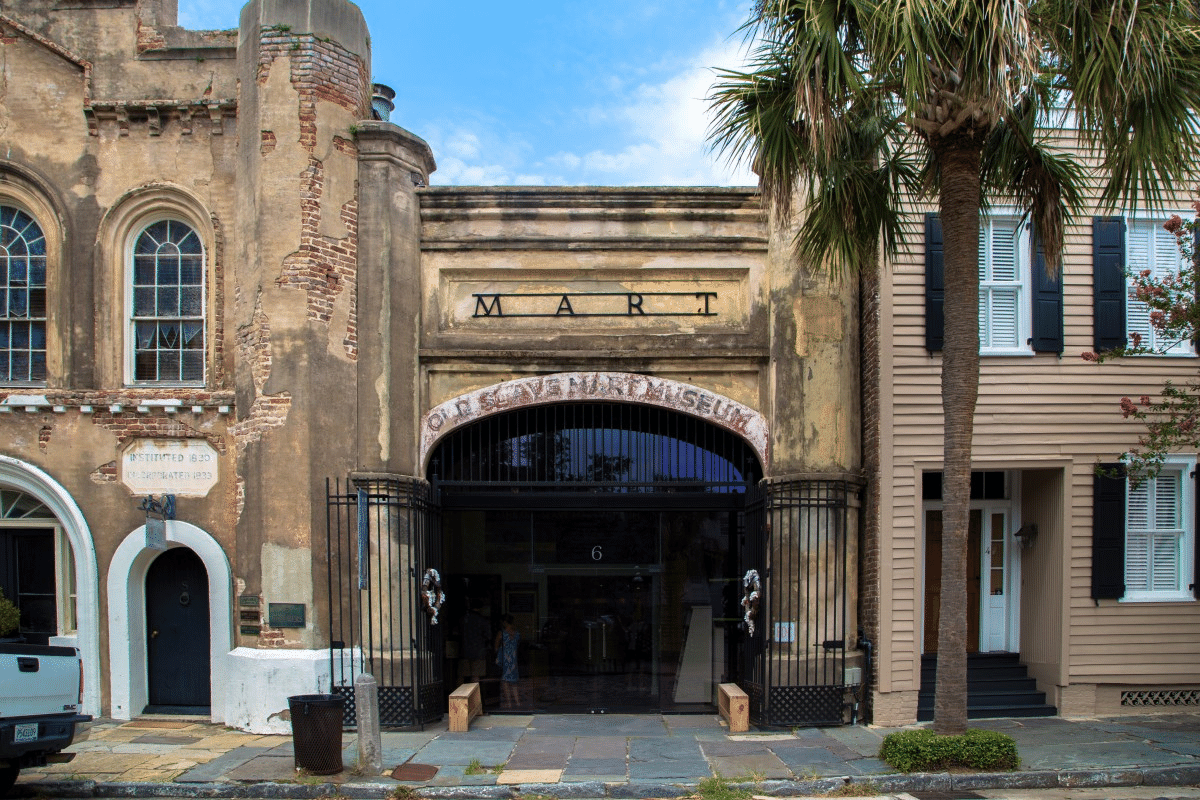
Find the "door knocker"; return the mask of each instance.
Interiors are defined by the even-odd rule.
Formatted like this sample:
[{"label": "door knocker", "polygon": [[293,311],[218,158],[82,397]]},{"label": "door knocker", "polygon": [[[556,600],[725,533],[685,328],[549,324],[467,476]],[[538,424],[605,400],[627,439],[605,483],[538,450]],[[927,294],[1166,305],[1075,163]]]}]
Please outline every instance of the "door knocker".
[{"label": "door knocker", "polygon": [[428,568],[425,573],[422,582],[422,596],[425,609],[430,618],[431,625],[437,625],[439,612],[445,600],[445,594],[442,588],[440,576],[437,570],[433,568]]},{"label": "door knocker", "polygon": [[755,620],[759,607],[761,592],[761,581],[758,571],[750,568],[745,574],[742,580],[744,593],[740,604],[744,610],[744,622],[748,636],[753,636],[755,629]]}]

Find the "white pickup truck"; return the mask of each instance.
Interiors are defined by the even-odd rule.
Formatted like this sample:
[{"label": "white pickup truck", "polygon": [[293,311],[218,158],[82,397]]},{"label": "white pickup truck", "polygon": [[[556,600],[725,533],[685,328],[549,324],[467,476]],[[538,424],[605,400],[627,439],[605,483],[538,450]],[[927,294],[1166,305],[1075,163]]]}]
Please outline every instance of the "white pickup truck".
[{"label": "white pickup truck", "polygon": [[21,768],[46,764],[46,758],[60,751],[82,736],[91,717],[79,713],[82,695],[81,663],[77,649],[69,647],[0,642],[0,796],[4,795],[15,781]]}]

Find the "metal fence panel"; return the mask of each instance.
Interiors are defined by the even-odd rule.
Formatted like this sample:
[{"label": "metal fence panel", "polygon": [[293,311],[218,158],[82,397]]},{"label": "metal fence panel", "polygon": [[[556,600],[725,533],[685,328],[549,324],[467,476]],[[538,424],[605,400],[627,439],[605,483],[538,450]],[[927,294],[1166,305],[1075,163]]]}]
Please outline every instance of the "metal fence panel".
[{"label": "metal fence panel", "polygon": [[345,484],[335,480],[327,483],[329,628],[331,641],[330,660],[335,692],[347,698],[346,726],[355,727],[354,680],[363,671],[371,673],[379,684],[381,725],[390,726],[413,726],[439,719],[444,712],[444,688],[442,674],[443,627],[435,614],[440,607],[441,531],[435,492],[428,482],[406,476],[354,474]]}]

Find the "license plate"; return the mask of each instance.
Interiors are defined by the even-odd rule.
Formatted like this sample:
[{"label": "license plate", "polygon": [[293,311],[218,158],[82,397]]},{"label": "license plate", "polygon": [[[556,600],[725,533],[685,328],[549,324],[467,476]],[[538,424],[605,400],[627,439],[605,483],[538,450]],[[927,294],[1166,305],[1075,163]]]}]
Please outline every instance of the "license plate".
[{"label": "license plate", "polygon": [[26,723],[24,724],[18,724],[14,726],[13,740],[15,743],[32,742],[38,739],[38,723]]}]

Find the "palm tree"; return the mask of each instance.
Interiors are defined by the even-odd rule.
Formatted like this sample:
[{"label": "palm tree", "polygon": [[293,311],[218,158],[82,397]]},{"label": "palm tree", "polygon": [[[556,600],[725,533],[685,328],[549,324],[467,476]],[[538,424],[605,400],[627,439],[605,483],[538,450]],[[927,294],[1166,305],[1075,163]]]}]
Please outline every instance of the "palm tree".
[{"label": "palm tree", "polygon": [[[1065,227],[1092,175],[1084,159],[1096,159],[1103,205],[1154,203],[1187,179],[1200,151],[1195,111],[1200,105],[1200,30],[1194,6],[1171,0],[777,0],[760,0],[744,29],[753,46],[747,71],[723,71],[710,99],[716,115],[710,137],[716,150],[755,169],[768,204],[781,216],[800,204],[796,256],[816,269],[873,270],[881,252],[893,256],[906,233],[905,209],[918,197],[937,197],[943,232],[946,295],[942,387],[944,417],[943,556],[934,729],[947,735],[966,731],[966,562],[973,420],[978,384],[978,242],[981,210],[992,197],[1019,205],[1031,220],[1051,271],[1058,271]],[[1079,130],[1074,145],[1059,148],[1037,123],[1073,117]]]}]

